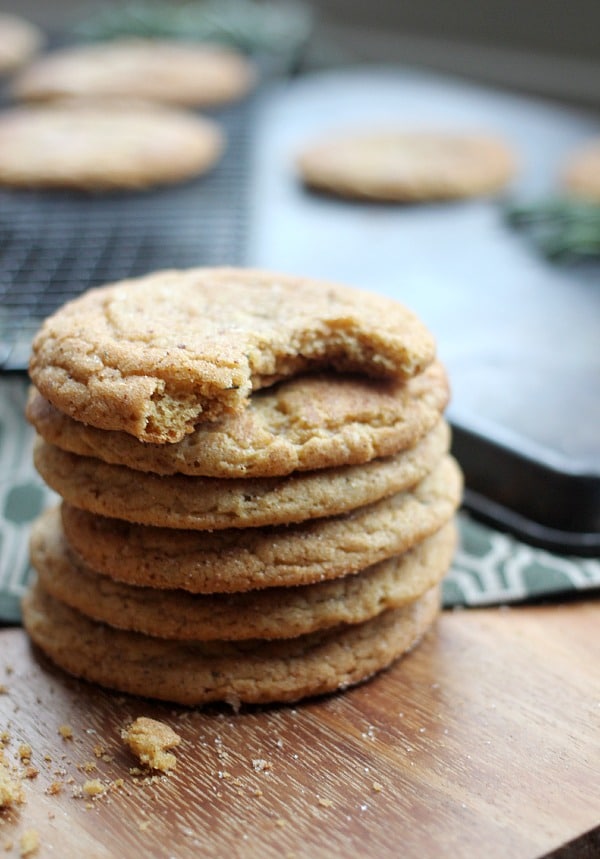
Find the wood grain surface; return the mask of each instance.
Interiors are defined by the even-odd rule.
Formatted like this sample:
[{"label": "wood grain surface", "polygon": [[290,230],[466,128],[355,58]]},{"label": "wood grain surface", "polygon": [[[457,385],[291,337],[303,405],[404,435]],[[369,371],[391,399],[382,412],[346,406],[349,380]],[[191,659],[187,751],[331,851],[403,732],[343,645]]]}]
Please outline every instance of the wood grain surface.
[{"label": "wood grain surface", "polygon": [[[249,710],[236,715],[225,709],[192,711],[113,694],[62,675],[30,647],[22,630],[0,630],[0,732],[8,730],[5,758],[23,771],[18,745],[29,743],[38,776],[24,780],[26,803],[0,812],[0,851],[18,857],[21,833],[34,828],[40,835],[39,857],[124,857],[265,857],[378,857],[534,859],[600,823],[600,687],[598,683],[600,602],[584,602],[558,606],[446,612],[418,649],[379,677],[346,693],[290,707]],[[163,719],[183,736],[173,774],[150,779],[129,772],[136,763],[120,740],[120,729],[139,714]],[[98,778],[109,790],[95,799],[77,796],[86,779]],[[63,739],[58,729],[65,724],[73,728],[73,739]],[[63,788],[56,796],[46,792],[54,781]]]}]

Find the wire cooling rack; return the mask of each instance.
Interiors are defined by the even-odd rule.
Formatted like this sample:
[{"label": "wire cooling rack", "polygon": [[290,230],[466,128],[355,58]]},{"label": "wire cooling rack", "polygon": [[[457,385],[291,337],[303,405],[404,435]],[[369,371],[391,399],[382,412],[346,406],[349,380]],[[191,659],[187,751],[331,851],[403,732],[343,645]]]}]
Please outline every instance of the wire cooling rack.
[{"label": "wire cooling rack", "polygon": [[183,268],[198,265],[238,264],[243,262],[247,222],[250,136],[254,99],[218,112],[214,117],[221,125],[227,137],[227,149],[220,163],[208,174],[192,181],[151,191],[102,194],[0,190],[0,370],[25,370],[27,365],[32,338],[42,319],[63,303],[91,287],[164,268]]}]

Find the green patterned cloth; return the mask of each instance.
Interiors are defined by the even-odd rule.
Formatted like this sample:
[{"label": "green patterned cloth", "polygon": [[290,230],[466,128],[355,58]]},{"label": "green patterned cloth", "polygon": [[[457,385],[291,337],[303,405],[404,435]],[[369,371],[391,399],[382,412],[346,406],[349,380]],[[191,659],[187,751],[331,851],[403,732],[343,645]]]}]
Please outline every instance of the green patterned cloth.
[{"label": "green patterned cloth", "polygon": [[[514,538],[483,525],[461,512],[459,516],[460,544],[451,570],[444,583],[444,603],[445,607],[491,605],[515,603],[528,599],[600,587],[600,560],[558,556],[530,546]],[[34,433],[23,417],[28,381],[22,376],[3,376],[0,380],[0,622],[19,622],[19,601],[30,573],[27,544],[30,523],[43,508],[55,502],[57,496],[43,484],[33,468],[31,453]]]}]

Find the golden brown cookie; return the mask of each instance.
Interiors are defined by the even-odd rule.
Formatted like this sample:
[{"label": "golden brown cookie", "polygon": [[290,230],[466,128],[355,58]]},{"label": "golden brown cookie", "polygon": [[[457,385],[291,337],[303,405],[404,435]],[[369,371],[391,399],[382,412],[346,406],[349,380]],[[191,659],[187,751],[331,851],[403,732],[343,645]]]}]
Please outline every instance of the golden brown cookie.
[{"label": "golden brown cookie", "polygon": [[565,188],[569,194],[587,200],[600,203],[600,138],[591,141],[577,152],[573,153],[564,171],[563,182]]},{"label": "golden brown cookie", "polygon": [[43,33],[38,27],[30,22],[12,14],[0,13],[0,74],[11,72],[29,60],[41,47],[45,40]]},{"label": "golden brown cookie", "polygon": [[185,640],[226,640],[291,638],[344,623],[353,624],[363,622],[387,609],[399,607],[419,597],[441,580],[449,568],[456,540],[455,526],[452,522],[402,555],[381,562],[357,573],[332,580],[298,587],[278,587],[233,594],[193,595],[180,590],[165,590],[127,585],[96,573],[82,564],[70,549],[62,531],[58,510],[52,510],[40,517],[33,526],[30,544],[31,560],[43,588],[50,595],[87,616],[115,627],[139,632],[156,637]]},{"label": "golden brown cookie", "polygon": [[247,409],[238,414],[228,415],[214,422],[204,422],[178,443],[162,445],[141,442],[124,432],[101,430],[74,420],[58,410],[32,387],[25,414],[44,440],[66,451],[139,470],[163,474],[181,474],[229,478],[282,476],[292,472],[362,463],[415,445],[439,420],[448,400],[448,386],[445,372],[438,362],[416,377],[405,382],[373,380],[330,373],[298,377],[255,393],[249,399]]},{"label": "golden brown cookie", "polygon": [[11,88],[14,98],[32,101],[44,101],[71,97],[98,98],[134,98],[199,107],[208,107],[234,101],[247,94],[255,82],[256,75],[252,64],[239,53],[223,47],[162,40],[121,39],[103,43],[81,45],[58,50],[40,58],[19,74]]},{"label": "golden brown cookie", "polygon": [[[254,478],[226,480],[178,475],[160,476],[104,463],[99,460],[68,453],[37,439],[33,462],[47,484],[72,505],[96,514],[159,527],[207,530],[226,528],[244,528],[291,523],[347,512],[414,486],[437,464],[447,448],[449,433],[441,421],[416,447],[387,458],[372,460],[366,464],[298,473],[282,478]],[[444,468],[451,470],[455,465],[445,463]]]},{"label": "golden brown cookie", "polygon": [[0,112],[0,184],[21,187],[78,189],[88,191],[106,191],[118,189],[142,189],[159,184],[175,182],[204,173],[216,163],[224,148],[224,136],[215,122],[170,108],[153,105],[113,104],[95,105],[70,103],[56,106],[22,107]]},{"label": "golden brown cookie", "polygon": [[242,703],[287,702],[335,691],[363,681],[387,666],[415,645],[435,620],[439,609],[439,588],[435,587],[417,600],[401,608],[388,610],[361,624],[346,625],[296,638],[273,641],[255,640],[244,641],[184,642],[154,638],[137,633],[118,630],[91,620],[49,596],[39,585],[34,585],[23,599],[23,623],[32,640],[59,666],[71,674],[123,692],[194,706],[214,701],[225,701],[237,708]]},{"label": "golden brown cookie", "polygon": [[407,550],[438,530],[453,516],[461,497],[462,482],[458,468],[443,466],[411,489],[341,516],[310,520],[296,525],[253,529],[228,529],[214,532],[179,530],[141,526],[88,513],[66,504],[62,504],[62,523],[70,546],[86,565],[97,572],[130,584],[155,588],[184,589],[193,593],[236,592],[276,586],[299,586],[326,580],[353,573]]},{"label": "golden brown cookie", "polygon": [[361,132],[352,131],[325,139],[306,147],[297,159],[297,167],[302,180],[312,188],[342,196],[385,201],[411,202],[465,197],[493,192],[503,187],[514,174],[515,158],[503,141],[485,135],[427,131],[382,130]]},{"label": "golden brown cookie", "polygon": [[330,283],[252,270],[220,268],[160,272],[90,291],[63,306],[44,322],[34,341],[30,369],[33,382],[44,397],[68,416],[98,428],[128,432],[144,442],[178,442],[200,421],[245,408],[250,392],[299,373],[324,367],[379,378],[410,378],[432,363],[435,347],[431,335],[410,311],[391,299]]}]

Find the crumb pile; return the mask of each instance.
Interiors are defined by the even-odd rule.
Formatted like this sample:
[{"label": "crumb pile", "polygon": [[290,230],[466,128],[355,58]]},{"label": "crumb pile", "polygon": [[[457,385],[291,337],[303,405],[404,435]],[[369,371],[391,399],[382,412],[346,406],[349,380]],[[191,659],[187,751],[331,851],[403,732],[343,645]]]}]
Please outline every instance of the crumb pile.
[{"label": "crumb pile", "polygon": [[444,417],[449,387],[430,333],[410,311],[390,299],[335,284],[245,269],[199,269],[163,272],[89,291],[45,321],[34,342],[30,370],[33,383],[26,414],[38,433],[34,463],[44,479],[62,498],[62,505],[41,515],[31,533],[31,558],[38,575],[23,602],[24,623],[32,639],[64,670],[113,689],[189,705],[223,700],[232,704],[290,701],[354,685],[386,667],[417,643],[438,614],[440,583],[451,562],[456,536],[453,518],[461,496],[461,472],[448,452],[450,437]]}]

